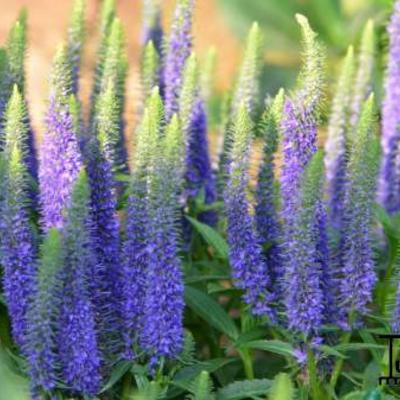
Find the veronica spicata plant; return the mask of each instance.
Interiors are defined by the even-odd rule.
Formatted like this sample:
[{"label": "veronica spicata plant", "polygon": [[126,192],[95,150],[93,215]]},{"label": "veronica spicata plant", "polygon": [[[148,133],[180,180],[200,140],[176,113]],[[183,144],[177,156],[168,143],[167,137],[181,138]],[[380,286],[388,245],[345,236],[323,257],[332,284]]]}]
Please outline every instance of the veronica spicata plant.
[{"label": "veronica spicata plant", "polygon": [[[164,30],[162,1],[144,0],[137,74],[140,82],[134,95],[139,99],[132,142],[125,124],[129,68],[127,50],[128,40],[114,0],[102,0],[98,21],[99,41],[89,102],[79,82],[86,71],[84,46],[91,29],[86,28],[86,1],[74,0],[65,43],[57,49],[50,77],[45,126],[31,127],[25,67],[27,16],[21,12],[0,52],[0,144],[0,274],[3,282],[0,297],[0,396],[13,400],[12,382],[18,382],[17,400],[32,399],[169,400],[311,399],[343,400],[399,397],[396,387],[378,384],[378,377],[391,370],[380,334],[389,334],[400,326],[398,189],[399,139],[397,118],[399,0],[389,23],[389,52],[382,113],[382,161],[378,137],[379,101],[371,93],[380,64],[377,60],[382,42],[372,20],[366,22],[358,48],[349,45],[337,77],[325,78],[325,49],[316,32],[337,8],[328,0],[308,14],[305,4],[295,5],[311,18],[297,14],[303,48],[301,70],[295,87],[264,93],[264,60],[276,59],[274,54],[264,52],[263,25],[254,23],[249,31],[242,60],[231,86],[223,95],[215,87],[217,48],[196,56],[193,50],[194,0],[176,0],[169,32]],[[283,25],[295,27],[295,21],[280,10],[293,10],[284,0],[270,0],[261,6]],[[40,138],[38,186],[35,179],[36,132]],[[214,142],[225,143],[214,166]],[[267,41],[281,42],[272,35],[265,35]],[[256,9],[246,2],[249,13]],[[336,82],[332,91],[326,83]]]}]

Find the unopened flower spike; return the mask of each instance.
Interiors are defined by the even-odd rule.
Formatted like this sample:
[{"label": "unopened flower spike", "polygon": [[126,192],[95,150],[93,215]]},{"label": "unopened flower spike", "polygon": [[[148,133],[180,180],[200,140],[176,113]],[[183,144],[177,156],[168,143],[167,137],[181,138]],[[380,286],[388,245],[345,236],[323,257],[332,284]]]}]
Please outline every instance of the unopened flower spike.
[{"label": "unopened flower spike", "polygon": [[[82,165],[82,158],[77,133],[74,129],[74,123],[70,108],[70,96],[72,91],[71,80],[71,73],[65,47],[60,47],[56,54],[50,80],[50,96],[48,109],[46,117],[46,128],[40,150],[40,166],[39,170],[40,200],[43,228],[46,230],[52,227],[60,228],[63,226],[65,209],[69,206],[72,190]],[[54,160],[59,160],[55,164]]]},{"label": "unopened flower spike", "polygon": [[[123,114],[125,103],[125,88],[127,67],[127,63],[125,43],[125,35],[120,19],[114,18],[107,41],[107,47],[99,89],[99,91],[95,100],[97,105],[99,95],[110,96],[110,92],[113,91],[114,100],[117,104],[113,107],[112,111],[117,118],[118,128],[114,133],[115,138],[114,151],[113,169],[117,170],[124,173],[128,173],[127,156],[127,152],[124,139],[124,129],[125,123],[123,119]],[[96,107],[92,116],[92,127],[96,122]],[[107,90],[110,90],[106,95]]]},{"label": "unopened flower spike", "polygon": [[233,127],[232,138],[232,144],[227,184],[224,195],[228,224],[227,237],[230,248],[229,257],[235,286],[244,291],[243,299],[250,307],[252,314],[259,316],[268,316],[275,320],[275,313],[272,307],[275,297],[271,291],[271,285],[270,272],[263,254],[261,242],[256,232],[255,221],[249,210],[249,202],[247,195],[249,180],[248,172],[250,147],[252,139],[253,127],[246,105],[242,103],[237,114]]},{"label": "unopened flower spike", "polygon": [[164,98],[165,96],[165,110],[166,120],[169,121],[173,114],[179,111],[179,99],[181,87],[183,79],[183,72],[186,59],[190,56],[192,49],[192,24],[194,4],[195,0],[177,0],[177,2],[173,18],[170,34],[168,38],[164,60],[163,73],[163,80],[165,87]]},{"label": "unopened flower spike", "polygon": [[286,259],[285,282],[285,303],[289,328],[303,334],[307,337],[317,335],[324,321],[324,298],[325,294],[323,283],[324,265],[321,265],[319,250],[319,243],[321,236],[318,222],[318,215],[321,205],[324,169],[323,168],[323,152],[319,151],[312,158],[306,168],[302,177],[301,190],[299,197],[299,207],[296,214],[293,218],[292,237],[284,243]]},{"label": "unopened flower spike", "polygon": [[342,316],[341,322],[345,327],[352,323],[355,314],[360,315],[366,314],[367,304],[372,298],[372,292],[376,279],[373,252],[371,245],[372,236],[373,208],[379,157],[379,145],[376,133],[376,125],[374,111],[374,98],[372,94],[364,104],[357,130],[357,138],[350,156],[348,167],[347,186],[344,207],[344,219],[342,231],[343,240],[342,259],[343,260],[339,288],[340,311]]},{"label": "unopened flower spike", "polygon": [[219,161],[219,181],[218,186],[223,186],[228,168],[229,160],[229,153],[232,142],[232,130],[230,126],[233,122],[237,114],[239,105],[243,102],[246,106],[248,112],[251,117],[255,117],[255,112],[258,104],[259,92],[259,79],[261,71],[263,58],[263,39],[261,31],[257,23],[254,23],[251,28],[248,34],[242,63],[240,68],[238,74],[229,105],[230,109],[228,115],[227,123],[223,125],[224,133],[224,140],[222,150]]},{"label": "unopened flower spike", "polygon": [[125,146],[121,135],[120,124],[121,113],[120,104],[117,97],[117,93],[115,83],[110,79],[104,89],[99,95],[97,103],[95,118],[94,122],[95,126],[95,134],[99,141],[102,151],[110,166],[115,179],[116,175],[123,173],[127,171],[126,156]]},{"label": "unopened flower spike", "polygon": [[37,280],[32,302],[29,307],[28,316],[30,330],[27,339],[26,349],[28,361],[28,370],[32,383],[33,387],[37,390],[43,389],[49,391],[55,388],[59,379],[59,367],[60,361],[58,353],[58,348],[57,337],[59,328],[58,323],[60,315],[60,307],[62,299],[62,276],[61,239],[59,231],[55,229],[50,229],[45,238],[41,248],[41,254],[38,267]]},{"label": "unopened flower spike", "polygon": [[215,86],[215,78],[216,70],[218,59],[217,51],[215,47],[208,48],[208,50],[204,59],[202,63],[200,75],[200,83],[201,93],[202,97],[207,105],[207,108],[209,108],[209,103],[211,99],[214,92]]},{"label": "unopened flower spike", "polygon": [[298,79],[296,93],[299,102],[303,103],[303,107],[308,114],[318,120],[324,100],[325,78],[324,68],[325,56],[325,52],[322,45],[317,39],[317,34],[312,30],[306,17],[300,14],[296,14],[296,19],[301,28],[303,40],[303,55],[304,61]]},{"label": "unopened flower spike", "polygon": [[26,29],[27,15],[26,10],[22,10],[19,17],[13,26],[9,33],[6,46],[8,69],[8,75],[9,93],[11,93],[13,85],[16,84],[21,93],[25,94],[25,66],[26,44]]},{"label": "unopened flower spike", "polygon": [[91,298],[92,277],[98,275],[98,270],[103,267],[97,262],[94,252],[90,233],[92,228],[90,213],[90,192],[86,172],[82,169],[79,174],[71,196],[71,202],[66,212],[66,221],[62,231],[62,260],[63,268],[62,272],[63,288],[61,310],[58,331],[58,345],[63,379],[71,388],[73,392],[93,397],[99,391],[101,379],[100,368],[102,364],[102,358],[99,348],[96,326],[96,316]]},{"label": "unopened flower spike", "polygon": [[85,0],[75,0],[74,3],[72,13],[67,35],[67,52],[71,70],[72,87],[72,91],[74,94],[78,94],[79,82],[79,75],[81,60],[83,44],[85,36],[85,7],[86,5]]},{"label": "unopened flower spike", "polygon": [[339,229],[343,208],[344,198],[346,187],[346,169],[349,147],[349,142],[350,128],[349,121],[351,106],[352,85],[354,74],[354,53],[353,48],[351,45],[344,60],[333,100],[328,127],[328,137],[325,146],[326,155],[325,159],[326,175],[326,181],[330,219],[330,223],[335,230]]},{"label": "unopened flower spike", "polygon": [[154,87],[159,85],[160,63],[160,58],[154,45],[153,41],[149,41],[145,46],[141,60],[141,80],[143,91],[143,96],[145,100],[150,96],[151,91]]},{"label": "unopened flower spike", "polygon": [[263,156],[258,174],[256,193],[256,205],[255,210],[257,231],[263,246],[269,248],[264,252],[271,269],[271,277],[275,283],[276,293],[280,292],[279,283],[282,279],[283,275],[282,255],[279,243],[281,239],[281,230],[278,213],[278,194],[276,188],[276,180],[274,174],[276,152],[277,152],[280,135],[280,124],[282,115],[284,99],[284,90],[281,89],[272,102],[266,109],[263,114],[259,123],[258,130],[264,141]]},{"label": "unopened flower spike", "polygon": [[95,109],[97,97],[101,90],[103,73],[104,66],[108,44],[108,40],[116,12],[115,7],[115,0],[103,0],[102,3],[99,24],[99,33],[100,37],[96,55],[96,63],[94,71],[93,85],[90,100],[90,115],[92,119]]},{"label": "unopened flower spike", "polygon": [[393,12],[390,23],[387,29],[389,36],[389,52],[385,83],[385,91],[382,109],[382,133],[381,137],[382,155],[379,183],[379,201],[388,213],[394,213],[400,211],[400,193],[397,189],[400,184],[399,150],[400,146],[400,92],[399,88],[400,72],[400,1],[397,0],[394,4]]},{"label": "unopened flower spike", "polygon": [[25,102],[23,96],[19,90],[17,85],[15,84],[5,112],[3,130],[5,143],[13,143],[17,145],[22,154],[25,166],[31,177],[31,180],[36,178],[37,170],[36,152],[32,150],[33,140],[28,122],[26,103]]},{"label": "unopened flower spike", "polygon": [[5,299],[11,319],[12,335],[17,345],[25,352],[29,327],[27,316],[28,308],[34,291],[36,268],[36,255],[35,240],[30,222],[28,209],[29,199],[28,173],[23,161],[23,155],[18,142],[12,140],[6,142],[3,154],[4,160],[4,181],[1,186],[4,191],[2,195],[0,223],[0,263],[3,268],[3,287]]},{"label": "unopened flower spike", "polygon": [[373,20],[368,20],[363,31],[357,63],[357,72],[355,76],[352,93],[350,123],[353,130],[351,131],[355,131],[358,123],[363,103],[368,97],[372,90],[375,52],[375,41],[374,24]]},{"label": "unopened flower spike", "polygon": [[[6,46],[5,73],[4,94],[4,98],[8,101],[14,90],[14,86],[16,85],[24,103],[26,103],[25,94],[25,83],[26,77],[25,69],[26,49],[27,45],[26,41],[27,29],[27,14],[24,8],[20,14],[9,33]],[[37,180],[38,169],[37,154],[33,132],[30,121],[27,109],[24,116],[24,121],[27,127],[26,138],[27,149],[22,148],[29,172],[34,180]],[[4,108],[0,108],[0,115],[3,115]],[[0,149],[1,147],[1,134],[0,136]]]}]

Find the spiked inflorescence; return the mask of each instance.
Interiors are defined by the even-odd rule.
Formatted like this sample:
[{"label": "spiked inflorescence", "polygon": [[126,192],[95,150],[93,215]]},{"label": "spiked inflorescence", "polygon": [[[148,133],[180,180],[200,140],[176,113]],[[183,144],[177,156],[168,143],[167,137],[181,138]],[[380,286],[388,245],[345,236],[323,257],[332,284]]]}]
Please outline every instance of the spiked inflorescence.
[{"label": "spiked inflorescence", "polygon": [[192,36],[191,32],[192,26],[192,16],[194,5],[194,0],[178,0],[175,12],[170,34],[168,39],[166,52],[164,60],[163,75],[163,81],[165,85],[165,113],[167,122],[171,119],[173,114],[179,112],[179,99],[183,78],[183,72],[186,61],[190,55],[192,50]]},{"label": "spiked inflorescence", "polygon": [[224,194],[228,225],[227,235],[230,251],[229,255],[233,278],[237,287],[244,290],[243,300],[250,306],[253,315],[266,315],[275,318],[271,305],[274,299],[270,287],[271,283],[269,267],[262,253],[261,241],[255,231],[254,220],[249,211],[249,203],[247,197],[249,154],[252,130],[252,123],[244,102],[239,110],[233,129],[232,138],[233,142],[230,157],[231,161],[226,189]]},{"label": "spiked inflorescence", "polygon": [[[70,108],[69,97],[72,91],[70,69],[65,48],[61,47],[56,54],[52,71],[49,105],[46,118],[47,129],[44,136],[40,151],[40,166],[39,171],[40,193],[40,200],[42,215],[42,224],[45,230],[55,227],[60,229],[63,225],[65,209],[69,206],[72,190],[82,165],[82,158],[80,152],[77,134],[74,129]],[[54,160],[58,161],[55,165]]]},{"label": "spiked inflorescence", "polygon": [[61,238],[59,232],[55,229],[50,229],[44,240],[41,250],[41,256],[39,262],[36,286],[32,303],[29,308],[28,315],[30,330],[27,336],[26,350],[28,357],[28,364],[29,374],[32,380],[34,387],[34,392],[43,389],[49,391],[56,387],[60,375],[59,367],[60,361],[58,353],[57,336],[58,334],[60,313],[62,284],[61,273],[62,269],[61,246]]},{"label": "spiked inflorescence", "polygon": [[261,119],[258,129],[261,134],[264,141],[263,156],[260,168],[258,172],[256,194],[256,205],[255,210],[257,231],[263,246],[265,255],[268,263],[271,267],[271,278],[274,283],[274,289],[279,298],[281,293],[280,287],[283,277],[282,252],[280,248],[281,234],[281,229],[278,212],[278,203],[279,195],[276,188],[277,183],[274,175],[275,157],[278,147],[284,98],[284,92],[282,88],[273,101],[266,109]]},{"label": "spiked inflorescence", "polygon": [[372,292],[376,279],[371,241],[372,227],[373,201],[376,188],[376,182],[379,154],[379,147],[376,135],[376,125],[374,119],[374,99],[372,94],[364,104],[357,130],[357,140],[349,159],[343,217],[343,262],[340,277],[339,297],[341,305],[340,309],[344,316],[343,324],[351,323],[354,313],[363,315],[366,311],[366,306],[372,297]]},{"label": "spiked inflorescence", "polygon": [[0,224],[0,261],[4,272],[3,281],[4,295],[11,317],[13,339],[21,348],[25,349],[29,327],[27,316],[28,308],[33,294],[36,270],[36,252],[34,236],[29,219],[29,196],[28,173],[23,161],[23,155],[18,142],[8,138],[3,155],[4,180],[2,187],[3,191],[0,206],[1,213]]},{"label": "spiked inflorescence", "polygon": [[400,107],[398,85],[400,74],[400,68],[399,64],[400,54],[400,2],[396,1],[388,30],[390,44],[388,65],[386,74],[385,91],[385,96],[382,111],[382,134],[381,138],[382,154],[379,188],[379,200],[381,204],[390,214],[400,210],[400,191],[397,189],[400,187],[399,158],[400,135],[399,124]]},{"label": "spiked inflorescence", "polygon": [[91,298],[93,287],[97,282],[93,282],[92,277],[99,276],[100,269],[104,268],[96,259],[90,234],[93,228],[90,212],[90,192],[86,173],[81,170],[75,184],[71,198],[71,202],[66,213],[66,221],[62,231],[62,258],[63,268],[61,274],[63,285],[62,294],[61,315],[59,325],[58,347],[61,361],[62,375],[65,381],[75,392],[87,395],[94,395],[99,391],[101,379],[100,368],[102,363],[96,328],[96,319],[94,305],[97,299],[95,295]]},{"label": "spiked inflorescence", "polygon": [[325,147],[326,151],[325,163],[326,169],[327,191],[330,214],[330,223],[335,230],[340,229],[340,221],[343,208],[345,189],[345,182],[347,159],[347,154],[349,150],[349,123],[351,100],[351,93],[354,71],[354,55],[353,48],[349,47],[346,57],[343,62],[340,76],[338,82],[335,96],[333,100],[328,129],[328,136]]}]

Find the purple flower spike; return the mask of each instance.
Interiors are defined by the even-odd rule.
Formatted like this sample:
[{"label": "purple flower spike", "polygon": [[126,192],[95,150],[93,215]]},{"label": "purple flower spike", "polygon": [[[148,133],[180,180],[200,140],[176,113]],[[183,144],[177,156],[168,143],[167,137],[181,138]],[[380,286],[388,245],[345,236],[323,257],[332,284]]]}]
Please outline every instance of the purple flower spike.
[{"label": "purple flower spike", "polygon": [[0,221],[0,262],[4,270],[3,285],[5,298],[11,319],[13,339],[23,350],[26,343],[26,336],[28,332],[27,311],[35,285],[36,263],[35,259],[36,253],[34,238],[30,223],[28,210],[26,206],[29,201],[29,188],[27,184],[28,174],[22,160],[23,155],[17,145],[6,143],[5,154],[6,169],[5,180],[2,184],[5,194],[0,205],[1,216]]},{"label": "purple flower spike", "polygon": [[52,227],[61,228],[64,223],[64,213],[69,204],[73,187],[79,173],[82,163],[78,140],[73,130],[72,118],[68,111],[67,106],[57,104],[56,99],[51,99],[47,117],[47,129],[42,142],[40,154],[40,167],[39,171],[40,191],[40,200],[42,212],[42,221],[43,227],[47,230]]},{"label": "purple flower spike", "polygon": [[170,35],[168,40],[168,44],[164,62],[163,75],[164,73],[163,81],[165,85],[165,110],[166,120],[169,121],[174,113],[179,112],[179,97],[183,79],[183,72],[186,60],[190,56],[192,47],[192,36],[191,32],[192,26],[192,16],[194,5],[194,0],[178,0],[175,12]]},{"label": "purple flower spike", "polygon": [[400,163],[399,159],[400,147],[400,75],[400,1],[396,1],[388,30],[390,43],[389,46],[389,58],[386,76],[385,89],[385,95],[382,112],[382,134],[381,138],[382,152],[382,160],[380,173],[379,192],[379,199],[381,204],[390,214],[400,210]]},{"label": "purple flower spike", "polygon": [[63,266],[62,277],[64,285],[62,296],[61,315],[59,325],[59,351],[61,362],[63,378],[73,391],[86,395],[94,395],[99,391],[101,381],[100,368],[102,362],[98,344],[94,306],[91,300],[91,286],[92,278],[98,275],[102,266],[98,264],[93,249],[90,233],[93,227],[90,217],[90,195],[86,173],[82,170],[72,193],[71,204],[67,211],[67,219],[62,232],[62,252]]},{"label": "purple flower spike", "polygon": [[247,198],[248,174],[248,163],[251,138],[251,122],[243,103],[239,110],[233,134],[233,144],[227,184],[224,197],[228,223],[228,230],[227,234],[230,251],[229,258],[236,287],[244,290],[243,300],[250,306],[253,315],[267,315],[274,320],[275,314],[271,307],[274,297],[270,290],[270,278],[267,264],[262,252],[261,243],[255,232],[255,223],[249,212],[249,203]]}]

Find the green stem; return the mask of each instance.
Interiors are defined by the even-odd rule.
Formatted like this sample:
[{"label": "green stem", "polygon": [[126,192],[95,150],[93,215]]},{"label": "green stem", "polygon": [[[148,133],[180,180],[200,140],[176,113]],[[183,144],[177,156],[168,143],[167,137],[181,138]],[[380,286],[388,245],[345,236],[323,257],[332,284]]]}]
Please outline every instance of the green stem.
[{"label": "green stem", "polygon": [[315,359],[313,352],[311,347],[308,347],[307,352],[307,364],[309,376],[310,386],[311,393],[314,400],[318,400],[322,398],[321,396],[317,371]]},{"label": "green stem", "polygon": [[[335,387],[341,373],[344,362],[344,358],[338,358],[336,362],[332,373],[330,382],[330,386],[333,392],[335,391]],[[350,341],[352,333],[353,332],[349,331],[344,333],[340,342],[342,344],[348,344]]]},{"label": "green stem", "polygon": [[131,375],[130,373],[126,373],[123,379],[122,388],[122,394],[121,399],[124,400],[129,400],[131,395],[131,386],[132,382]]},{"label": "green stem", "polygon": [[390,245],[389,253],[390,255],[388,267],[384,279],[382,288],[380,292],[380,301],[381,311],[385,313],[385,306],[390,285],[393,272],[394,271],[397,259],[397,245],[395,246]]},{"label": "green stem", "polygon": [[250,351],[247,349],[243,349],[239,351],[240,356],[242,360],[244,368],[246,378],[250,380],[254,379],[254,371],[253,367],[252,358]]}]

